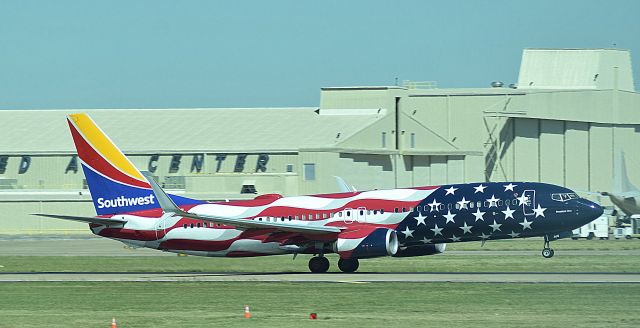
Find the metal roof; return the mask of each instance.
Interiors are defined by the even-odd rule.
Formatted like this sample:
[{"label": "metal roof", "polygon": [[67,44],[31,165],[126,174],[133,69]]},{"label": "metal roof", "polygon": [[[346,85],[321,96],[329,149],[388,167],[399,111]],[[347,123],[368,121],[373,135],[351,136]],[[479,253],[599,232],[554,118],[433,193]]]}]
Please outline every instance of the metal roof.
[{"label": "metal roof", "polygon": [[308,148],[330,148],[351,135],[381,118],[384,114],[359,113],[336,115],[318,113],[317,108],[237,108],[233,109],[144,109],[80,110],[0,110],[0,121],[2,125],[0,132],[0,154],[38,154],[71,153],[75,152],[64,115],[76,112],[87,112],[93,119],[125,153],[218,152],[247,152],[258,151],[285,152]]}]

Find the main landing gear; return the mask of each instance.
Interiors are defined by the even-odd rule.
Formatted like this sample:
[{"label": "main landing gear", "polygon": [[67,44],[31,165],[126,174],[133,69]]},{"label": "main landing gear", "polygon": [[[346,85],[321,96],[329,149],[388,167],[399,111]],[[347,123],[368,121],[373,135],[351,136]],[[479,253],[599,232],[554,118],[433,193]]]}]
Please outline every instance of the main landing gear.
[{"label": "main landing gear", "polygon": [[[324,273],[328,271],[330,264],[327,258],[322,255],[318,256],[312,257],[309,261],[308,267],[312,273]],[[354,258],[350,259],[344,259],[340,258],[338,261],[338,266],[341,271],[347,273],[351,273],[356,271],[359,267],[359,263],[358,259]]]},{"label": "main landing gear", "polygon": [[312,257],[309,261],[308,266],[311,272],[316,273],[323,273],[327,272],[330,266],[330,264],[327,258],[321,255],[322,256]]},{"label": "main landing gear", "polygon": [[545,236],[544,247],[542,251],[542,256],[545,258],[550,258],[554,256],[554,251],[551,247],[550,249],[550,243],[549,239]]},{"label": "main landing gear", "polygon": [[338,261],[338,266],[341,271],[347,273],[351,273],[356,271],[359,267],[359,262],[357,258],[348,259],[344,259],[340,258]]}]

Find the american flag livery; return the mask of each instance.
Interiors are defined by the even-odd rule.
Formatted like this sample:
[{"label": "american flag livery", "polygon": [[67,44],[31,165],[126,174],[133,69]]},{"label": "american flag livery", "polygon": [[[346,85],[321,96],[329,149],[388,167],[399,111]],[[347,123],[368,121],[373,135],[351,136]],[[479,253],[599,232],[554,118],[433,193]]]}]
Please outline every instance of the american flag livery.
[{"label": "american flag livery", "polygon": [[87,222],[93,233],[137,246],[201,256],[243,257],[288,254],[315,254],[308,263],[311,272],[325,272],[330,268],[325,253],[336,253],[340,255],[338,266],[344,273],[358,270],[359,259],[384,256],[402,257],[431,255],[443,252],[447,243],[471,241],[544,236],[543,257],[554,256],[548,242],[565,236],[573,229],[588,223],[602,214],[600,207],[563,187],[543,183],[521,182],[460,184],[288,197],[275,194],[261,195],[252,200],[212,203],[166,194],[149,175],[140,172],[86,114],[69,115],[68,121],[99,217],[82,217],[66,215],[38,214],[45,216]]}]

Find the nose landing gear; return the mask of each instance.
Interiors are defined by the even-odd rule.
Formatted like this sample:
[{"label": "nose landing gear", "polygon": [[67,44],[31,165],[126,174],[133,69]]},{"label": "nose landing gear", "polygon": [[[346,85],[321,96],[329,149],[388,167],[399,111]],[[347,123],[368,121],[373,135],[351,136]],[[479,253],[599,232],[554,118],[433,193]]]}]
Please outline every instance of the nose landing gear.
[{"label": "nose landing gear", "polygon": [[550,258],[554,256],[554,251],[551,247],[550,249],[550,242],[547,236],[545,236],[544,247],[542,251],[542,256],[545,258]]}]

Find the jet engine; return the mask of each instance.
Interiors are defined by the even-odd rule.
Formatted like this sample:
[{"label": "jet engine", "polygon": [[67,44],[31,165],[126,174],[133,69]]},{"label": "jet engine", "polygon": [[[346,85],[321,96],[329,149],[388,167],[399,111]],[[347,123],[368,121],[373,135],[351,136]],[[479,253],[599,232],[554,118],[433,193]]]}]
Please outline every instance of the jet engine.
[{"label": "jet engine", "polygon": [[369,258],[387,256],[393,256],[398,252],[399,244],[396,232],[394,230],[385,228],[377,228],[363,238],[348,238],[349,235],[340,236],[333,245],[333,250],[343,258]]},{"label": "jet engine", "polygon": [[417,246],[402,248],[400,248],[397,253],[392,256],[397,257],[407,257],[422,256],[439,254],[444,252],[447,244],[430,244],[428,245]]}]

